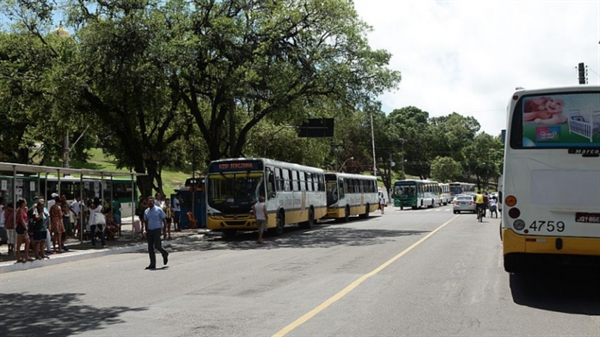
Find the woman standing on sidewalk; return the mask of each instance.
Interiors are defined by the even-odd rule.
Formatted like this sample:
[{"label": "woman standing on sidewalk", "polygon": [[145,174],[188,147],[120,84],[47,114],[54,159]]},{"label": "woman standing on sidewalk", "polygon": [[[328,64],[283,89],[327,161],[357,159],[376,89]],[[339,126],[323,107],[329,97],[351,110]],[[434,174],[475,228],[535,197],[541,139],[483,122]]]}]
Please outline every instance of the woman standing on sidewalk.
[{"label": "woman standing on sidewalk", "polygon": [[95,198],[90,207],[89,213],[90,211],[89,221],[91,233],[91,242],[94,247],[96,246],[96,242],[95,238],[96,230],[98,231],[103,249],[108,247],[105,242],[104,230],[103,225],[99,223],[96,218],[98,214],[102,214],[102,210],[103,208],[99,199]]},{"label": "woman standing on sidewalk", "polygon": [[[63,218],[63,213],[62,213],[60,197],[56,196],[54,199],[55,203],[51,206],[50,211],[50,220],[51,230],[53,238],[52,242],[53,244],[53,250],[62,253],[62,233],[65,232],[64,226],[62,222]],[[56,249],[58,245],[58,250]]]},{"label": "woman standing on sidewalk", "polygon": [[[17,203],[17,212],[16,216],[17,224],[16,223],[17,242],[15,251],[15,255],[17,259],[17,263],[22,262],[35,261],[29,257],[29,250],[30,242],[28,234],[28,220],[27,213],[28,209],[26,200],[20,199]],[[20,254],[20,248],[22,243],[25,243],[25,259],[21,259]]]},{"label": "woman standing on sidewalk", "polygon": [[34,221],[34,247],[33,251],[37,259],[44,259],[49,257],[45,255],[46,236],[49,213],[45,205],[45,199],[39,199],[36,207],[33,211]]}]

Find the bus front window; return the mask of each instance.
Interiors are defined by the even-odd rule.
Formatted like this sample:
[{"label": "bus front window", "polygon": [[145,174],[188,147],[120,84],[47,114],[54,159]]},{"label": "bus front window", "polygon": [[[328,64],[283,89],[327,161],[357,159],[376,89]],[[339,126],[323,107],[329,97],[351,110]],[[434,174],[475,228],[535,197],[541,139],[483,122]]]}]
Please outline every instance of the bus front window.
[{"label": "bus front window", "polygon": [[403,199],[411,198],[415,197],[415,186],[407,185],[399,185],[395,186],[395,191],[394,191],[396,196]]},{"label": "bus front window", "polygon": [[330,182],[327,182],[327,205],[329,206],[337,202],[338,200],[338,192],[337,183],[334,181]]},{"label": "bus front window", "polygon": [[210,174],[207,181],[207,201],[209,206],[223,213],[240,213],[251,212],[252,205],[257,202],[259,196],[266,196],[262,173],[253,173],[249,174],[243,173],[239,174]]}]

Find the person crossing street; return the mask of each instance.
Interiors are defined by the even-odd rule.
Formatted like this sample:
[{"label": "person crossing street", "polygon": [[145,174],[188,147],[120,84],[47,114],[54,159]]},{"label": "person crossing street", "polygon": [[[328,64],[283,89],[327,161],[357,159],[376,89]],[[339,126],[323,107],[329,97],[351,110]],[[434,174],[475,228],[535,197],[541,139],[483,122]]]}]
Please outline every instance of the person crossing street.
[{"label": "person crossing street", "polygon": [[145,269],[152,270],[156,269],[156,262],[155,249],[162,253],[164,265],[167,265],[169,253],[162,247],[161,240],[161,234],[163,226],[166,226],[166,215],[161,207],[158,207],[155,203],[154,198],[150,197],[148,200],[148,207],[144,213],[145,227],[144,233],[148,241],[148,250],[150,261],[150,265]]}]

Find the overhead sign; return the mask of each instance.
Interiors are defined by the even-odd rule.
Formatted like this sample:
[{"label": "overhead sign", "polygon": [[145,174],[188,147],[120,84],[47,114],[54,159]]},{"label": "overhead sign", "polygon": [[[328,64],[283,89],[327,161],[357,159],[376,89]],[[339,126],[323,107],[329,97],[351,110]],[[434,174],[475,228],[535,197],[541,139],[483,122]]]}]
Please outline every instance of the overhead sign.
[{"label": "overhead sign", "polygon": [[317,119],[309,119],[298,127],[298,137],[309,138],[313,138],[334,137],[334,118],[321,118]]}]

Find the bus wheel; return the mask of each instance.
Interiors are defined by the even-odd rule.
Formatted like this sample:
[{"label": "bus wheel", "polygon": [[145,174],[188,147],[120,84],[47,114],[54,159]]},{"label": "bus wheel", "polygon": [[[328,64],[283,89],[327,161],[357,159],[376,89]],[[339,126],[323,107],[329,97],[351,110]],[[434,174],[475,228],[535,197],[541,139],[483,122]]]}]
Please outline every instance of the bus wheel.
[{"label": "bus wheel", "polygon": [[345,213],[344,220],[345,222],[349,222],[350,218],[350,209],[348,205],[347,205],[345,209]]},{"label": "bus wheel", "polygon": [[403,206],[400,206],[400,209],[403,210]]},{"label": "bus wheel", "polygon": [[282,235],[284,231],[285,221],[285,215],[283,211],[281,211],[277,213],[276,227],[272,229],[272,231],[273,235],[277,236],[281,236]]},{"label": "bus wheel", "polygon": [[228,230],[224,230],[222,231],[222,235],[223,239],[229,241],[234,239],[237,233],[237,230],[233,230],[229,229]]},{"label": "bus wheel", "polygon": [[299,226],[300,228],[305,229],[310,229],[313,227],[314,223],[314,209],[311,207],[310,207],[308,215],[308,221],[300,223]]},{"label": "bus wheel", "polygon": [[371,205],[367,204],[366,205],[365,213],[360,215],[360,218],[368,218],[369,216],[370,210],[370,206]]}]

